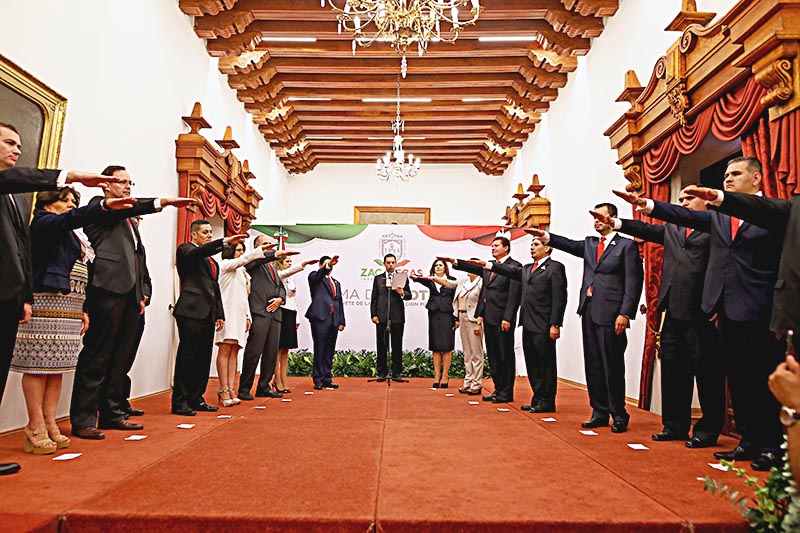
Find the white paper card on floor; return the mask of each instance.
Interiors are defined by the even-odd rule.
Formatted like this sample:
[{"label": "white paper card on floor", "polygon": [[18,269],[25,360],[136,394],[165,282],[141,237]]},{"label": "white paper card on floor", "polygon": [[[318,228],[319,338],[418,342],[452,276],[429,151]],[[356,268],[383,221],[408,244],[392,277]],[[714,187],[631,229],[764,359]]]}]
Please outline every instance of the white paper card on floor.
[{"label": "white paper card on floor", "polygon": [[480,405],[480,402],[476,401],[468,401],[468,404],[471,405]]},{"label": "white paper card on floor", "polygon": [[232,418],[232,415],[222,414],[217,416],[218,419],[228,419]]},{"label": "white paper card on floor", "polygon": [[266,409],[266,406],[262,406],[264,405],[260,406],[255,406],[254,409],[259,409],[261,410]]},{"label": "white paper card on floor", "polygon": [[178,423],[177,428],[182,429],[191,429],[195,427],[195,424],[182,423],[184,424],[179,424]]},{"label": "white paper card on floor", "polygon": [[719,463],[708,463],[708,465],[712,468],[722,471],[727,471],[730,469],[726,466]]},{"label": "white paper card on floor", "polygon": [[500,412],[508,412],[511,410],[508,408],[497,408],[497,411]]},{"label": "white paper card on floor", "polygon": [[630,443],[629,442],[628,447],[634,450],[648,450],[650,449],[646,446],[640,443]]},{"label": "white paper card on floor", "polygon": [[448,397],[453,397],[456,395],[453,393],[449,393],[444,396]]},{"label": "white paper card on floor", "polygon": [[598,435],[598,433],[592,430],[580,430],[580,433],[587,436],[594,436]]},{"label": "white paper card on floor", "polygon": [[54,461],[62,461],[71,460],[81,456],[83,454],[81,453],[64,453],[53,458]]},{"label": "white paper card on floor", "polygon": [[283,398],[281,401],[284,402],[292,402],[292,399]]},{"label": "white paper card on floor", "polygon": [[141,435],[131,435],[125,438],[124,440],[129,441],[138,441],[143,440],[147,438],[147,435],[143,435],[139,434]]},{"label": "white paper card on floor", "polygon": [[543,422],[556,422],[556,418],[551,417],[547,417],[540,420]]},{"label": "white paper card on floor", "polygon": [[304,392],[304,395],[314,395],[314,392],[308,391]]}]

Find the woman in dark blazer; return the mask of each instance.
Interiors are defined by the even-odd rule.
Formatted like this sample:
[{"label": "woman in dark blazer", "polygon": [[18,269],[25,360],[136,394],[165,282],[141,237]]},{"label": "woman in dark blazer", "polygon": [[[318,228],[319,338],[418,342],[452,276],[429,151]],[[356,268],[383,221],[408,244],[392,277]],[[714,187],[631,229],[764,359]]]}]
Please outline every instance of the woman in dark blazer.
[{"label": "woman in dark blazer", "polygon": [[64,372],[74,371],[81,346],[81,337],[88,327],[88,315],[83,311],[88,273],[87,264],[92,260],[94,253],[85,236],[75,230],[86,224],[97,222],[106,218],[125,216],[112,211],[131,207],[136,200],[129,198],[110,199],[85,207],[76,209],[79,199],[78,193],[70,187],[38,193],[35,214],[30,226],[31,236],[33,283],[33,294],[28,296],[32,301],[32,319],[19,327],[11,368],[23,374],[22,387],[30,421],[25,428],[25,451],[37,454],[51,454],[70,445],[69,438],[61,434],[56,422],[56,411]]},{"label": "woman in dark blazer", "polygon": [[426,307],[428,311],[429,336],[429,349],[433,352],[434,374],[434,388],[448,388],[449,378],[449,372],[455,340],[455,320],[453,316],[453,300],[457,283],[456,279],[450,276],[448,265],[437,258],[431,267],[429,277],[421,277],[411,276],[412,280],[423,285],[428,288],[430,292]]}]

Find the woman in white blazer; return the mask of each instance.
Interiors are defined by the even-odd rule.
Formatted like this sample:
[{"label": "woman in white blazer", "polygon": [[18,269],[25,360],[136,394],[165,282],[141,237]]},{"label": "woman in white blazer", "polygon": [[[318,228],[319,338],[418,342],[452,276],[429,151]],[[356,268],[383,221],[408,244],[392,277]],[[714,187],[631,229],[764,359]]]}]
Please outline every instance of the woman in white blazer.
[{"label": "woman in white blazer", "polygon": [[234,391],[234,383],[236,375],[238,351],[246,344],[247,336],[251,323],[251,318],[248,300],[250,289],[250,277],[244,266],[254,260],[264,258],[264,252],[269,245],[257,247],[245,254],[245,245],[241,243],[234,246],[226,245],[222,252],[222,259],[219,263],[219,282],[225,318],[223,329],[217,332],[215,341],[218,347],[217,359],[216,363],[220,386],[218,393],[219,405],[227,407],[241,403]]},{"label": "woman in white blazer", "polygon": [[482,278],[474,274],[468,272],[468,278],[459,280],[453,300],[453,309],[456,322],[455,327],[460,329],[460,334],[464,356],[465,375],[463,387],[458,389],[461,394],[480,395],[482,388],[484,362],[482,318],[476,318],[475,313],[482,286]]}]

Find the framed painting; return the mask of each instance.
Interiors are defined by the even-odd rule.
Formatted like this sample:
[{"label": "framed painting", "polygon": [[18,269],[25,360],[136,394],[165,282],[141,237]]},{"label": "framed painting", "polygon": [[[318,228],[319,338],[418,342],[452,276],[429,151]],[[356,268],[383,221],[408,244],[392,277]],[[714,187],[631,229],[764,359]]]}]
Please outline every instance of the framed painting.
[{"label": "framed painting", "polygon": [[429,225],[431,208],[415,207],[370,206],[354,206],[354,224],[402,224]]}]

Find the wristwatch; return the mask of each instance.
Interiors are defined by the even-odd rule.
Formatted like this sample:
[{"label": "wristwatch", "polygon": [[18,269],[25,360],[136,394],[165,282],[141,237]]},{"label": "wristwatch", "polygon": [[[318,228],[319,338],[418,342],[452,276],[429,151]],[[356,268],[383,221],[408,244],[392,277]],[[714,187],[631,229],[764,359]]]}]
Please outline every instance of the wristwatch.
[{"label": "wristwatch", "polygon": [[780,420],[783,425],[788,428],[794,426],[800,419],[800,412],[792,408],[782,406],[780,414]]}]

